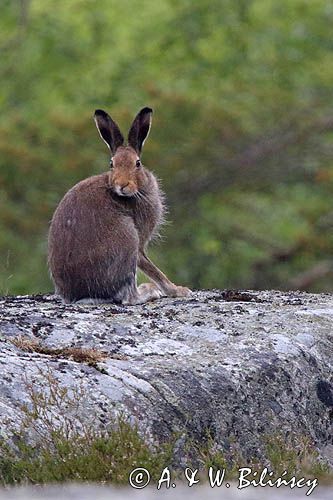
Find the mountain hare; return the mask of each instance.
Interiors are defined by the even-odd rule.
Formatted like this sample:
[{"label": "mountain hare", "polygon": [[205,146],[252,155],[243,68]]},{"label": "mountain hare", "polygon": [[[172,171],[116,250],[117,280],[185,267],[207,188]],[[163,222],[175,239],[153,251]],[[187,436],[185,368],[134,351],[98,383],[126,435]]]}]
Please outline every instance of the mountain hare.
[{"label": "mountain hare", "polygon": [[[111,151],[110,171],[99,175],[93,176],[80,182],[70,189],[59,204],[53,216],[50,228],[48,242],[48,262],[51,275],[55,285],[55,291],[68,303],[81,301],[88,303],[111,302],[134,305],[164,296],[179,297],[187,296],[191,292],[188,288],[175,285],[150,261],[145,252],[146,247],[162,220],[163,214],[163,195],[153,174],[142,165],[140,157],[141,150],[151,127],[152,109],[145,107],[138,113],[129,131],[127,146],[119,127],[104,110],[96,110],[94,119],[100,135]],[[137,265],[153,282],[143,284],[138,287],[136,279]]]}]

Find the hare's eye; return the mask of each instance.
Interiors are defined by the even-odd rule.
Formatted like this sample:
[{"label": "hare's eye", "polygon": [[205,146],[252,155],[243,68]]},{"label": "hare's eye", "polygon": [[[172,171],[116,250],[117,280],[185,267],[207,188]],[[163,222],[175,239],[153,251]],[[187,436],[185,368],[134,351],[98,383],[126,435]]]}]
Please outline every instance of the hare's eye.
[{"label": "hare's eye", "polygon": [[136,162],[136,166],[137,168],[141,167],[141,161],[138,159]]},{"label": "hare's eye", "polygon": [[113,168],[113,160],[111,157],[110,162],[110,168]]}]

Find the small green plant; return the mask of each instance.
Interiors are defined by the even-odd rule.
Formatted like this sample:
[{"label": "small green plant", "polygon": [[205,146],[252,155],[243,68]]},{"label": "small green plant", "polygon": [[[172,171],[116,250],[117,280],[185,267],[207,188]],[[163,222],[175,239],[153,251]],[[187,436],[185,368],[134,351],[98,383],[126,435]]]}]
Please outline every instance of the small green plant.
[{"label": "small green plant", "polygon": [[124,419],[119,418],[113,426],[102,432],[91,435],[75,435],[68,438],[60,431],[53,432],[48,442],[40,442],[36,445],[28,445],[24,439],[17,442],[17,452],[10,451],[8,447],[1,446],[2,456],[0,460],[0,480],[3,485],[16,484],[24,482],[39,484],[74,481],[79,482],[111,482],[115,484],[126,484],[131,471],[137,467],[144,467],[148,469],[152,477],[159,477],[161,470],[169,463],[167,449],[158,450],[150,448],[139,434],[137,427],[131,425]]},{"label": "small green plant", "polygon": [[266,466],[269,471],[274,473],[270,479],[273,481],[287,471],[285,478],[298,477],[315,478],[320,479],[322,483],[326,482],[332,484],[333,480],[333,476],[332,471],[327,463],[320,459],[319,455],[309,438],[302,436],[288,436],[288,442],[283,434],[278,434],[269,436],[265,435],[262,440],[263,446],[263,452],[261,458],[256,457],[244,458],[238,442],[229,438],[229,448],[227,453],[219,447],[209,432],[208,432],[203,443],[198,444],[189,439],[186,448],[186,452],[189,456],[194,458],[196,468],[199,464],[202,478],[207,477],[207,471],[211,466],[214,470],[225,469],[228,479],[237,481],[239,474],[239,469],[245,467],[250,468],[257,475],[249,474],[248,479],[250,480],[254,479],[258,480],[258,475]]},{"label": "small green plant", "polygon": [[270,470],[274,471],[277,476],[287,471],[286,477],[291,477],[295,475],[304,475],[311,478],[333,479],[332,474],[328,465],[319,459],[318,453],[311,442],[309,438],[302,436],[303,437],[290,436],[287,444],[285,438],[280,435],[276,435],[269,438],[266,437],[266,455],[269,462]]},{"label": "small green plant", "polygon": [[51,372],[43,375],[44,389],[40,389],[31,382],[26,381],[31,403],[22,407],[24,415],[20,431],[14,436],[15,449],[2,442],[0,446],[0,484],[5,485],[27,483],[40,484],[71,481],[98,482],[111,482],[115,484],[126,484],[130,473],[135,467],[146,467],[153,478],[157,478],[164,467],[170,463],[172,451],[172,443],[163,445],[158,448],[148,444],[139,432],[137,425],[131,425],[124,415],[117,416],[108,427],[98,426],[98,415],[88,416],[85,410],[86,393],[82,386],[71,390],[60,385]]},{"label": "small green plant", "polygon": [[214,439],[209,431],[207,431],[205,438],[202,443],[197,443],[192,440],[188,440],[186,448],[188,455],[194,458],[194,462],[199,466],[202,472],[202,477],[207,477],[207,470],[211,467],[215,470],[221,469],[226,469],[228,474],[228,479],[236,479],[238,476],[238,469],[242,461],[242,458],[240,453],[236,446],[232,446],[232,451],[226,455],[225,451],[218,447]]}]

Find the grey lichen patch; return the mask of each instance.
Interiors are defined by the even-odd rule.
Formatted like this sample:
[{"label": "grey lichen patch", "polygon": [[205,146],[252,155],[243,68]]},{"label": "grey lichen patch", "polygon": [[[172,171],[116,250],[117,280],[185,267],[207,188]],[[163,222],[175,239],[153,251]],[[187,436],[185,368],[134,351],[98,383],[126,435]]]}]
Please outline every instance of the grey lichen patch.
[{"label": "grey lichen patch", "polygon": [[[142,306],[124,307],[113,304],[97,305],[65,305],[52,296],[5,297],[0,300],[0,421],[3,432],[9,432],[10,426],[20,419],[20,403],[26,400],[24,381],[25,375],[38,381],[40,370],[52,369],[58,380],[69,388],[78,381],[85,382],[88,394],[86,412],[102,407],[102,423],[106,426],[110,414],[123,411],[156,440],[163,441],[176,432],[185,432],[204,441],[208,429],[216,445],[226,451],[236,440],[244,457],[265,456],[260,438],[263,433],[273,435],[278,428],[283,435],[297,434],[308,436],[323,456],[327,455],[332,436],[331,388],[333,380],[332,296],[297,293],[230,291],[195,291],[188,299],[162,299]],[[65,357],[40,354],[34,350],[27,352],[12,344],[20,336],[26,336],[49,350],[90,349],[105,353],[106,358],[97,364],[103,368],[102,373],[86,363],[79,363]],[[8,415],[12,416],[10,424],[5,422]]]}]

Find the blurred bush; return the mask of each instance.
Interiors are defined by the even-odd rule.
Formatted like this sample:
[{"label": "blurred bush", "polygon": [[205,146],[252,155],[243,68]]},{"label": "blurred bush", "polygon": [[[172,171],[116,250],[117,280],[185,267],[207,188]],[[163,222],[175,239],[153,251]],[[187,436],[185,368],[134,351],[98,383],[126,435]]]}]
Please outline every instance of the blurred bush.
[{"label": "blurred bush", "polygon": [[106,108],[125,131],[140,106],[149,105],[155,109],[153,128],[144,150],[144,163],[162,179],[170,207],[168,218],[173,221],[162,230],[166,241],[152,251],[153,257],[174,281],[194,287],[298,288],[312,290],[332,290],[333,210],[332,205],[333,173],[332,157],[333,117],[332,98],[333,76],[332,40],[333,4],[324,0],[203,0],[199,2],[167,0],[125,0],[118,2],[111,0],[2,0],[0,25],[0,267],[0,293],[29,293],[51,290],[46,264],[46,244],[48,225],[54,209],[65,192],[77,181],[105,170],[108,165],[108,154],[94,127],[92,115],[95,108]]}]

